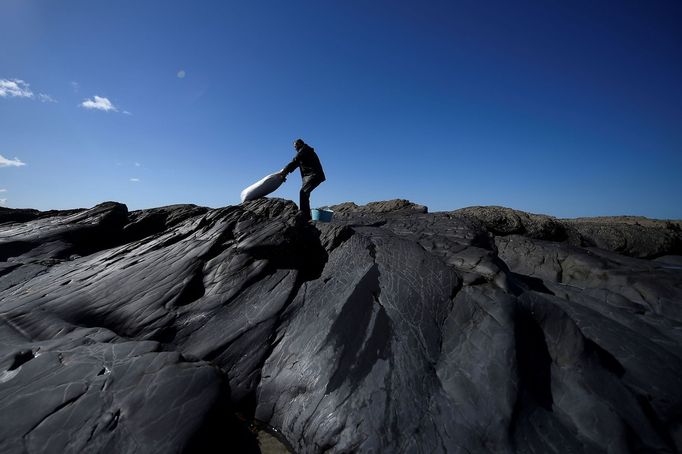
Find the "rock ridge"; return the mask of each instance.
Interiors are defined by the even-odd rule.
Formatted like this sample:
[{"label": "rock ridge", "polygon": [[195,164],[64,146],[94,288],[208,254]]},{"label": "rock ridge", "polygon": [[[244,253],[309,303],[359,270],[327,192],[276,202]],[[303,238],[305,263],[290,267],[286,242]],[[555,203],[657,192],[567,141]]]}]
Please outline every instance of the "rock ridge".
[{"label": "rock ridge", "polygon": [[401,199],[358,206],[350,203],[336,205],[333,223],[311,225],[304,220],[293,203],[279,199],[262,199],[245,204],[215,209],[185,204],[131,212],[123,204],[108,202],[89,209],[46,212],[3,209],[0,213],[0,434],[1,451],[205,452],[216,446],[240,452],[258,452],[257,442],[235,415],[267,425],[282,436],[291,451],[303,453],[334,452],[679,452],[682,448],[682,256],[679,222],[626,217],[566,220],[499,207],[474,207],[430,214],[427,208]]}]

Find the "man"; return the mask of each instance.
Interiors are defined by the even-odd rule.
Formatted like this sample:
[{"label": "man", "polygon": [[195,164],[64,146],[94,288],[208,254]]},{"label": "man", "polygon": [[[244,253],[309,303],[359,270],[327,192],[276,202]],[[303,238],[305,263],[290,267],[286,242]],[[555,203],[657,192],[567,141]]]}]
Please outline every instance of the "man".
[{"label": "man", "polygon": [[279,173],[284,178],[298,167],[300,169],[302,180],[302,187],[300,191],[300,200],[299,207],[305,219],[311,220],[310,204],[309,200],[311,192],[321,183],[326,179],[319,159],[313,148],[306,144],[299,138],[293,143],[297,153],[293,160]]}]

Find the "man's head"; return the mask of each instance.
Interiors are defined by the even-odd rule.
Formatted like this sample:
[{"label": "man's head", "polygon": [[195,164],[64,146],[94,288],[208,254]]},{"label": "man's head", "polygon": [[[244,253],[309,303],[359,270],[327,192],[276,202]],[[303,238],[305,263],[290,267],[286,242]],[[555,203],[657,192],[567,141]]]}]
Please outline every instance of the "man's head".
[{"label": "man's head", "polygon": [[299,138],[300,139],[296,139],[293,144],[295,149],[298,150],[302,148],[305,144],[303,140]]}]

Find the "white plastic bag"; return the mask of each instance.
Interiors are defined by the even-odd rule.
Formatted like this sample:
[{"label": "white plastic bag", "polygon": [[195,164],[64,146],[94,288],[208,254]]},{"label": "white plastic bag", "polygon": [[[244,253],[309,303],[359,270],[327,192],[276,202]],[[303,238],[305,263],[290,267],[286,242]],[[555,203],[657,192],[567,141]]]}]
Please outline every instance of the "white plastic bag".
[{"label": "white plastic bag", "polygon": [[283,176],[277,172],[272,174],[268,175],[257,182],[244,189],[241,193],[241,199],[242,203],[246,201],[254,200],[265,196],[275,191],[285,180]]}]

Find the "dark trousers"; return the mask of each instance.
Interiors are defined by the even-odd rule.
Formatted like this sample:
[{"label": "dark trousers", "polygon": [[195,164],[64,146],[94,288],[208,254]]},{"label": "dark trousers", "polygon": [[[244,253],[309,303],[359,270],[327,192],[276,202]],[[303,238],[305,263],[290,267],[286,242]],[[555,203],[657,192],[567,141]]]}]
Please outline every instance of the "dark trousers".
[{"label": "dark trousers", "polygon": [[310,195],[312,191],[324,181],[324,179],[314,177],[310,178],[305,178],[303,181],[302,187],[300,191],[300,199],[299,208],[303,215],[305,219],[309,220],[311,219],[310,202]]}]

